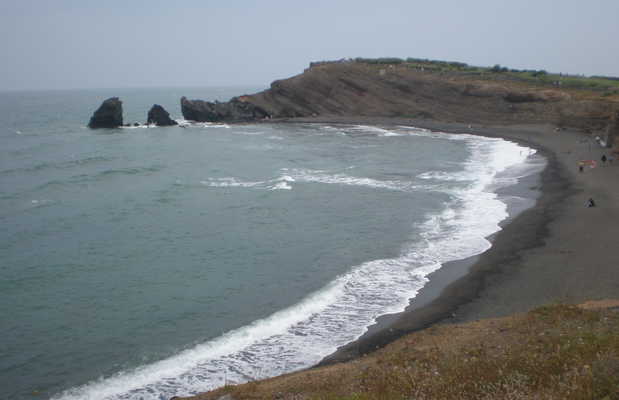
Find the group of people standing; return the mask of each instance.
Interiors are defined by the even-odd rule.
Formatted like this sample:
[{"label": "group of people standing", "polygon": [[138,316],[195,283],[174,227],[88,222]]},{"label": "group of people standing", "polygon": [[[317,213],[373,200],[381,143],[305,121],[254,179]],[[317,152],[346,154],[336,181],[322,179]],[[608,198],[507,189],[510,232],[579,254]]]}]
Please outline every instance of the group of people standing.
[{"label": "group of people standing", "polygon": [[[579,172],[584,172],[584,169],[585,165],[591,165],[592,169],[593,168],[597,165],[596,164],[594,160],[588,160],[584,161],[580,161],[579,164]],[[606,154],[603,154],[600,159],[603,166],[608,162],[611,166],[615,158],[612,155],[607,157]]]}]

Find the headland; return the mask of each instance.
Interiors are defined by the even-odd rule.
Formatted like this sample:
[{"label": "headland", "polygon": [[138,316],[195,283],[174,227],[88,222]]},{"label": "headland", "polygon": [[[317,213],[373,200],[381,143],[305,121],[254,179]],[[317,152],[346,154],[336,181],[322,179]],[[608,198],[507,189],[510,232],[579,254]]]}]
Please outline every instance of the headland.
[{"label": "headland", "polygon": [[[323,361],[324,368],[337,368],[341,361],[359,362],[360,358],[408,334],[437,324],[446,326],[444,335],[455,334],[466,323],[488,318],[503,317],[548,304],[568,303],[574,304],[607,298],[619,298],[616,243],[619,236],[619,163],[601,161],[603,155],[616,159],[612,143],[617,131],[618,92],[611,83],[604,87],[567,76],[549,74],[544,71],[513,71],[497,68],[475,71],[465,65],[419,61],[401,62],[351,62],[315,63],[301,75],[274,83],[265,92],[235,98],[233,104],[244,103],[243,108],[261,116],[260,120],[291,122],[361,123],[368,125],[408,125],[440,131],[498,137],[518,142],[541,151],[548,163],[540,178],[540,195],[535,205],[509,221],[492,239],[493,247],[480,256],[445,266],[435,273],[411,306],[401,314],[380,319],[377,325],[357,341],[345,346]],[[445,286],[445,273],[454,267],[464,271],[461,277]],[[595,168],[578,169],[582,161],[596,161]],[[588,199],[595,199],[596,207],[586,207]],[[218,398],[222,391],[199,398]],[[304,371],[307,380],[314,372]],[[278,398],[294,398],[287,393]]]}]

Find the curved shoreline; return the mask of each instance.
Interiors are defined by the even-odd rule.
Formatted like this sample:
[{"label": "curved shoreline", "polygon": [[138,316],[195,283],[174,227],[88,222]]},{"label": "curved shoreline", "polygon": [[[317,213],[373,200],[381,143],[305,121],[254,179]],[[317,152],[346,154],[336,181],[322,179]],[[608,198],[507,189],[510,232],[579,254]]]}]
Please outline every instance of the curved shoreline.
[{"label": "curved shoreline", "polygon": [[[477,126],[388,118],[313,118],[289,120],[285,122],[308,122],[383,125],[408,125],[438,131],[472,134],[506,139],[537,149],[547,160],[546,168],[540,173],[541,193],[534,206],[525,210],[514,218],[510,217],[501,223],[503,229],[492,237],[492,247],[480,255],[447,264],[430,276],[430,280],[402,313],[380,317],[363,336],[324,358],[316,367],[351,360],[371,352],[409,333],[426,328],[434,324],[462,322],[483,318],[504,316],[524,311],[543,304],[561,302],[573,303],[608,297],[618,297],[619,279],[614,273],[612,251],[606,251],[601,259],[588,245],[588,241],[579,241],[579,236],[586,237],[601,223],[619,235],[619,227],[614,227],[598,208],[586,209],[583,205],[589,194],[583,194],[583,177],[601,172],[601,168],[575,176],[576,163],[579,158],[578,144],[584,135],[574,131],[557,131],[548,125]],[[606,278],[602,283],[569,259],[576,250],[582,259],[596,259],[596,269],[601,270]],[[597,198],[604,197],[606,177],[597,177],[594,187],[589,187],[590,195]],[[592,159],[597,159],[607,150],[598,147],[588,151]],[[609,201],[604,208],[617,215],[618,208]],[[605,248],[612,249],[612,238],[606,234]],[[617,175],[618,169],[607,167],[605,174]],[[448,275],[455,271],[462,276],[449,280]],[[569,286],[562,285],[560,277],[569,278]],[[596,214],[596,221],[581,217]],[[560,250],[568,243],[574,250]],[[571,264],[572,269],[564,268]]]},{"label": "curved shoreline", "polygon": [[496,270],[493,265],[505,265],[517,258],[519,252],[539,245],[538,232],[548,221],[539,218],[539,212],[560,193],[555,190],[549,190],[549,183],[560,181],[556,159],[550,151],[527,140],[478,132],[463,126],[450,127],[430,126],[416,123],[412,126],[451,133],[464,133],[490,137],[500,137],[538,150],[547,161],[544,170],[521,179],[517,184],[497,191],[500,197],[502,191],[522,192],[526,186],[533,185],[536,193],[534,205],[524,210],[515,210],[508,206],[509,216],[499,224],[502,229],[488,238],[492,243],[492,247],[483,253],[460,260],[449,262],[429,276],[429,280],[416,297],[410,300],[406,309],[400,313],[381,316],[360,338],[342,347],[322,360],[316,367],[348,361],[369,353],[384,346],[409,333],[426,328],[436,323],[447,322],[460,322],[467,319],[460,316],[459,307],[470,302],[479,296],[489,276],[502,272]]},{"label": "curved shoreline", "polygon": [[[448,324],[509,315],[551,303],[582,303],[589,300],[619,297],[619,276],[616,265],[616,239],[619,235],[619,190],[616,184],[619,173],[619,165],[610,165],[578,173],[577,162],[583,158],[599,160],[602,154],[609,154],[609,150],[583,144],[584,133],[574,131],[556,131],[554,126],[544,125],[475,126],[393,118],[346,118],[336,117],[286,120],[281,122],[362,124],[379,126],[408,125],[437,131],[456,132],[503,138],[535,148],[546,157],[546,167],[538,176],[540,194],[535,205],[513,218],[509,217],[501,223],[502,230],[492,236],[492,247],[484,253],[466,260],[451,263],[449,268],[442,267],[435,274],[454,269],[464,272],[463,276],[444,287],[436,284],[442,279],[431,279],[415,299],[417,303],[425,296],[423,307],[411,305],[402,313],[381,318],[366,335],[342,347],[311,369],[358,358],[415,331],[439,324]],[[585,200],[592,196],[598,204],[595,208],[585,208]],[[192,398],[216,398],[206,394]],[[302,376],[308,372],[300,371],[295,373]],[[215,391],[212,396],[219,396],[222,392]],[[332,367],[328,367],[324,373],[328,374]]]},{"label": "curved shoreline", "polygon": [[416,297],[410,300],[408,306],[403,312],[379,317],[374,325],[370,326],[367,332],[355,341],[340,348],[334,353],[324,358],[316,367],[351,360],[369,353],[386,345],[409,333],[424,329],[436,323],[453,322],[461,322],[467,319],[460,316],[459,307],[479,297],[486,281],[491,275],[504,272],[492,267],[496,265],[502,266],[517,260],[520,251],[539,246],[538,233],[546,224],[548,220],[539,218],[539,206],[550,202],[550,198],[560,194],[555,191],[548,190],[548,182],[557,182],[557,165],[551,154],[533,144],[510,138],[504,138],[536,149],[542,153],[546,161],[546,167],[541,171],[524,178],[515,185],[505,188],[515,192],[524,191],[526,186],[533,185],[537,194],[534,205],[523,210],[515,210],[508,206],[510,215],[500,223],[502,229],[488,238],[493,246],[483,253],[459,260],[449,262],[428,276],[429,280]]}]

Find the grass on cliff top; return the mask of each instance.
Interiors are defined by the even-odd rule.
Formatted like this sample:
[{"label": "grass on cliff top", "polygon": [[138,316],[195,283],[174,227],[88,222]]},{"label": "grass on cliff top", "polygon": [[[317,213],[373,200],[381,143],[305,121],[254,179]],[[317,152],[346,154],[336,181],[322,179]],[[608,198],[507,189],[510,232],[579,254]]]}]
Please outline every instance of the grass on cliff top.
[{"label": "grass on cliff top", "polygon": [[349,62],[381,66],[390,65],[399,65],[414,69],[432,72],[446,72],[477,77],[481,79],[500,80],[511,80],[525,83],[529,85],[561,88],[568,89],[579,89],[595,91],[606,97],[619,95],[619,77],[593,76],[576,75],[559,73],[551,73],[544,70],[522,70],[505,67],[498,64],[490,67],[473,66],[460,62],[410,58],[405,59],[390,57],[382,58],[359,58],[346,60],[317,62],[310,65],[316,65]]},{"label": "grass on cliff top", "polygon": [[566,305],[543,306],[528,313],[505,318],[455,325],[440,325],[409,335],[374,353],[352,362],[304,371],[262,381],[227,387],[199,396],[198,399],[216,399],[225,395],[230,399],[318,399],[341,400],[392,399],[545,399],[582,399],[619,400],[619,312],[611,309],[588,309]]}]

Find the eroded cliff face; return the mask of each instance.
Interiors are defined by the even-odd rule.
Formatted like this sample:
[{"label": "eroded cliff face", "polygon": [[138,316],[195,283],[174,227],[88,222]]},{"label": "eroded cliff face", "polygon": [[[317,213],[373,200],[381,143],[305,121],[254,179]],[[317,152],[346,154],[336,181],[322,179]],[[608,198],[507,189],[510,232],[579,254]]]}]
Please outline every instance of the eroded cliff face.
[{"label": "eroded cliff face", "polygon": [[262,92],[234,99],[226,103],[210,103],[184,100],[187,112],[183,111],[185,118],[198,121],[247,121],[266,118],[285,118],[323,116],[348,116],[401,117],[438,120],[448,122],[481,123],[528,123],[537,122],[589,129],[604,129],[616,104],[599,95],[587,96],[571,91],[553,87],[533,86],[521,82],[499,79],[497,75],[491,79],[479,74],[455,74],[447,72],[429,72],[402,65],[379,65],[352,62],[315,65],[297,76],[273,82],[270,88]]},{"label": "eroded cliff face", "polygon": [[201,122],[245,122],[258,120],[270,117],[268,112],[252,103],[239,98],[234,98],[227,102],[209,102],[201,100],[190,100],[185,97],[181,97],[181,109],[183,116],[186,120]]}]

